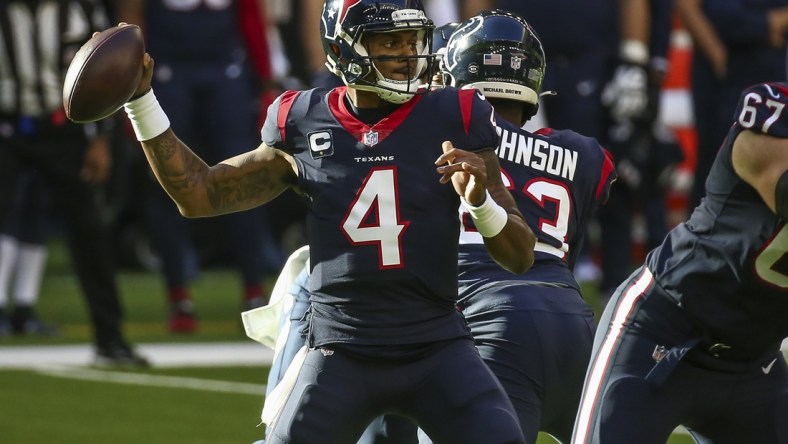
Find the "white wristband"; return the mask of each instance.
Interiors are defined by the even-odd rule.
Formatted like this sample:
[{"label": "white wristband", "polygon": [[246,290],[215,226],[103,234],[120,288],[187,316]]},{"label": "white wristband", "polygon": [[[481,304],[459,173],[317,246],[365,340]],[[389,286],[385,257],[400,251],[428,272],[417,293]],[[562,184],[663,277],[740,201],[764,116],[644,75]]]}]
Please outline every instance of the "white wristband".
[{"label": "white wristband", "polygon": [[170,121],[157,100],[152,88],[147,93],[136,99],[125,104],[124,108],[135,132],[138,141],[144,141],[152,139],[164,133],[170,126]]},{"label": "white wristband", "polygon": [[632,39],[628,39],[621,42],[620,47],[620,55],[623,60],[630,63],[634,63],[642,65],[646,65],[648,63],[649,55],[649,50],[646,44],[638,40]]},{"label": "white wristband", "polygon": [[461,198],[462,203],[469,212],[476,228],[483,237],[494,237],[502,231],[508,221],[508,214],[505,209],[496,203],[488,192],[484,201],[480,206],[473,206],[467,202],[464,198]]}]

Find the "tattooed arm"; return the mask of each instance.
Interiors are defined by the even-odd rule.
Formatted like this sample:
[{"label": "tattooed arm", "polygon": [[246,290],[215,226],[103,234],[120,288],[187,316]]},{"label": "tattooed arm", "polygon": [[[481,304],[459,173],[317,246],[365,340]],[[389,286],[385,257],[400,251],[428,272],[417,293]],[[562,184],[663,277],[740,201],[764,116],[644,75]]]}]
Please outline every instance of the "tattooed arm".
[{"label": "tattooed arm", "polygon": [[[209,166],[183,143],[169,127],[162,132],[154,131],[155,137],[146,138],[135,128],[146,157],[158,181],[176,203],[181,213],[187,217],[199,217],[219,215],[249,209],[270,201],[287,189],[296,185],[297,169],[294,159],[286,153],[263,144],[253,150],[221,162],[214,166]],[[157,112],[143,111],[131,121],[147,129],[141,132],[149,132],[161,125],[167,125],[167,118],[159,107]],[[145,53],[143,75],[134,97],[141,97],[150,91],[154,64],[153,59]]]},{"label": "tattooed arm", "polygon": [[150,140],[141,142],[144,152],[158,181],[176,203],[181,213],[187,217],[200,217],[217,215],[249,209],[270,201],[296,183],[297,171],[293,158],[285,153],[263,144],[254,150],[223,161],[211,168],[178,139],[170,128],[165,133]]}]

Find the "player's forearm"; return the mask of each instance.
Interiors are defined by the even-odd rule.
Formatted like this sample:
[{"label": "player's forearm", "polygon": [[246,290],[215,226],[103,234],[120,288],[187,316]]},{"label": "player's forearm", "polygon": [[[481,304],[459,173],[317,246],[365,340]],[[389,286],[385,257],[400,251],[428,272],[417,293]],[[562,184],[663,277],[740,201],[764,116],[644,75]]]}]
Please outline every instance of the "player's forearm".
[{"label": "player's forearm", "polygon": [[178,206],[179,210],[184,216],[191,217],[207,216],[218,213],[212,212],[208,196],[206,182],[209,170],[209,166],[179,140],[172,131],[169,129],[160,135],[149,140],[141,141],[142,148],[154,174],[160,184]]},{"label": "player's forearm", "polygon": [[137,25],[145,31],[145,21],[144,19],[146,4],[145,0],[119,0],[115,2],[116,14],[118,21]]},{"label": "player's forearm", "polygon": [[496,187],[488,190],[496,203],[506,210],[508,217],[506,224],[501,232],[494,236],[483,238],[485,246],[491,258],[503,268],[515,274],[520,274],[528,270],[534,262],[535,235],[526,223],[509,192],[504,187]]},{"label": "player's forearm", "polygon": [[647,45],[650,33],[650,13],[648,0],[619,0],[620,17],[619,18],[621,38],[624,41],[631,40],[641,42]]},{"label": "player's forearm", "polygon": [[725,75],[725,65],[727,58],[727,51],[724,44],[719,37],[712,25],[702,11],[700,0],[685,0],[676,3],[676,9],[697,46],[701,51],[713,65],[716,73],[721,77]]},{"label": "player's forearm", "polygon": [[482,220],[477,219],[471,210],[471,215],[478,230],[484,240],[485,246],[491,258],[503,268],[517,275],[528,270],[533,263],[534,259],[535,236],[517,207],[515,200],[502,182],[500,165],[494,150],[484,150],[477,154],[484,159],[486,171],[486,189],[490,202],[496,209],[488,214],[476,214],[482,216]]}]

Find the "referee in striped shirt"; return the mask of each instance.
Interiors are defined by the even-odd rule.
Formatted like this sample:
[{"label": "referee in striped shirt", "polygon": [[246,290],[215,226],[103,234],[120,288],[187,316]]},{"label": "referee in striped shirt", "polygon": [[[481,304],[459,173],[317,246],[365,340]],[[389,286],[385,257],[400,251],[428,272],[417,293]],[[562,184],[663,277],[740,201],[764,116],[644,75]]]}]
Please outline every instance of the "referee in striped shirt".
[{"label": "referee in striped shirt", "polygon": [[123,315],[117,287],[113,253],[107,224],[102,219],[98,188],[107,178],[111,162],[106,124],[76,125],[66,118],[62,103],[63,79],[69,63],[82,44],[90,38],[93,32],[109,28],[110,22],[104,4],[98,0],[0,0],[0,233],[6,233],[14,216],[12,212],[19,176],[32,170],[45,180],[57,209],[65,222],[73,266],[85,297],[93,326],[97,365],[123,365],[141,367],[149,365],[145,358],[136,353],[124,337],[122,326]]}]

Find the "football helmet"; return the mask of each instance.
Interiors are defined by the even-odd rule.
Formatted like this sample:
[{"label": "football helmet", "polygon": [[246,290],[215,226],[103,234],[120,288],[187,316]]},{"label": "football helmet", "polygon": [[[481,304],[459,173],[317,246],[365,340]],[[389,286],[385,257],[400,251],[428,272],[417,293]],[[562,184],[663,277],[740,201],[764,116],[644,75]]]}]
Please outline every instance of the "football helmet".
[{"label": "football helmet", "polygon": [[443,68],[442,64],[446,54],[446,47],[451,36],[454,31],[459,26],[460,22],[451,22],[435,28],[434,27],[432,41],[432,52],[434,56],[432,84],[430,85],[433,89],[442,87],[448,84],[447,76]]},{"label": "football helmet", "polygon": [[533,106],[529,116],[535,113],[546,68],[544,50],[536,33],[522,17],[506,11],[495,10],[481,13],[461,23],[452,34],[447,45],[446,55],[443,61],[442,68],[449,84],[459,88],[476,88],[489,98],[500,98],[520,101]]},{"label": "football helmet", "polygon": [[[394,103],[404,103],[416,94],[426,92],[424,76],[430,79],[434,57],[431,53],[433,22],[426,17],[421,0],[325,0],[320,24],[322,44],[327,57],[326,65],[330,71],[339,76],[348,87],[375,92],[384,100]],[[416,59],[416,68],[411,78],[403,81],[385,78],[375,65],[376,60],[392,60],[392,56],[371,57],[365,46],[365,34],[372,32],[392,32],[416,29],[418,42],[415,56],[397,56],[396,59]]]},{"label": "football helmet", "polygon": [[459,27],[460,23],[458,22],[451,22],[438,27],[434,28],[432,42],[432,52],[436,54],[445,54],[449,40],[454,31]]}]

